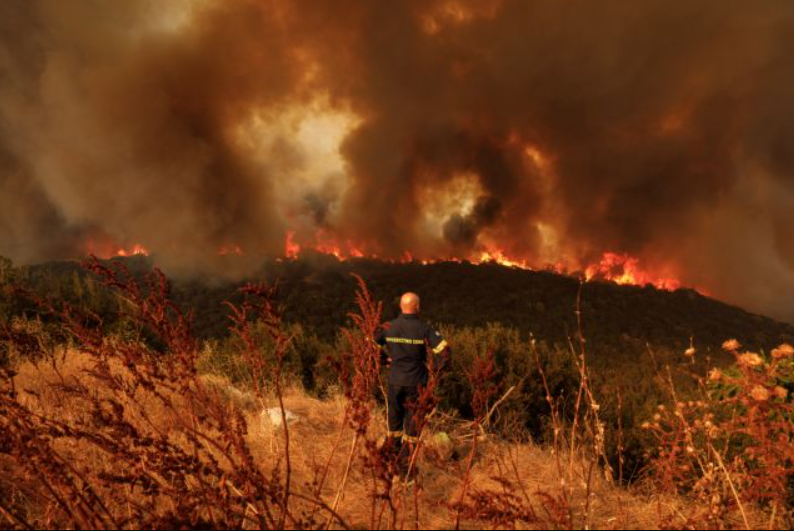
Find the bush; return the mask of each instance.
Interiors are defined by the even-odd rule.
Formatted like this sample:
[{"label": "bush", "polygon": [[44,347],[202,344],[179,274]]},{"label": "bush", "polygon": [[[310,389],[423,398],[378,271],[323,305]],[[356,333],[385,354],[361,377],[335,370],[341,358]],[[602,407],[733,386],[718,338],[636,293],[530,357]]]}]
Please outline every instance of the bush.
[{"label": "bush", "polygon": [[794,470],[794,403],[792,396],[794,377],[794,348],[787,344],[776,349],[768,356],[758,353],[741,351],[739,343],[734,340],[725,343],[724,348],[735,357],[736,365],[726,370],[713,369],[707,378],[700,381],[701,393],[697,400],[682,400],[671,381],[669,388],[674,401],[670,408],[662,406],[646,428],[657,437],[659,448],[654,464],[654,470],[661,483],[671,489],[691,493],[700,500],[704,508],[700,524],[724,527],[735,515],[740,515],[747,526],[747,506],[772,507],[772,517],[787,518],[794,508],[792,486]]},{"label": "bush", "polygon": [[[334,385],[336,379],[326,360],[338,351],[339,345],[330,344],[320,341],[315,334],[307,332],[301,325],[294,324],[285,326],[285,334],[292,339],[287,355],[284,361],[283,376],[286,380],[318,396],[324,396],[330,387]],[[253,387],[253,376],[250,365],[243,354],[242,340],[235,335],[221,340],[211,340],[204,342],[203,349],[198,361],[198,371],[205,373],[226,377],[233,385],[249,388]],[[260,321],[252,324],[253,333],[257,341],[263,346],[259,353],[264,363],[272,364],[275,360],[276,353],[274,341],[270,336],[266,325]]]},{"label": "bush", "polygon": [[[442,407],[459,413],[465,418],[471,418],[473,412],[470,408],[472,390],[467,377],[477,360],[491,352],[494,356],[502,393],[516,387],[508,401],[501,405],[492,423],[502,434],[525,435],[538,440],[544,438],[547,433],[547,422],[550,412],[536,361],[530,349],[529,341],[522,338],[518,330],[492,323],[480,328],[445,328],[444,333],[452,346],[451,362],[438,390]],[[578,376],[569,351],[542,343],[539,347],[541,362],[552,392],[558,398],[569,401],[578,388]]]}]

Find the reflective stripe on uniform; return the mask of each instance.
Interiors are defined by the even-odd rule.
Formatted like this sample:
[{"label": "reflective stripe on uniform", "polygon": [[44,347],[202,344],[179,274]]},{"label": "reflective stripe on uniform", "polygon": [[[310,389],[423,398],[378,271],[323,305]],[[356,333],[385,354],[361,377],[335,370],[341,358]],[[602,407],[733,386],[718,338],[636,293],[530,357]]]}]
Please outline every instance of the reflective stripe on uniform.
[{"label": "reflective stripe on uniform", "polygon": [[406,435],[403,436],[403,441],[408,443],[415,444],[419,442],[419,437],[415,437]]},{"label": "reflective stripe on uniform", "polygon": [[426,341],[422,340],[411,339],[399,338],[393,338],[389,337],[385,340],[390,343],[404,344],[413,345],[424,345]]},{"label": "reflective stripe on uniform", "polygon": [[433,350],[434,354],[439,354],[446,349],[448,345],[447,341],[444,340]]},{"label": "reflective stripe on uniform", "polygon": [[387,436],[391,438],[403,438],[404,436],[404,432],[402,431],[393,431],[395,432],[389,431],[391,432],[388,432]]}]

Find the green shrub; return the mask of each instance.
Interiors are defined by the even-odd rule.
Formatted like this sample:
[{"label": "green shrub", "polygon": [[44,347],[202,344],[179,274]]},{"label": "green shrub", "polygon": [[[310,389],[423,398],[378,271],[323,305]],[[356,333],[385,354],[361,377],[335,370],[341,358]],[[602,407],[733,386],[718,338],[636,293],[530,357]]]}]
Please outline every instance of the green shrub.
[{"label": "green shrub", "polygon": [[[287,332],[292,338],[291,348],[284,362],[283,377],[289,383],[298,384],[309,392],[322,395],[335,383],[326,360],[337,352],[337,345],[322,342],[315,334],[307,332],[298,324],[288,326]],[[206,341],[198,366],[201,372],[226,377],[233,385],[248,388],[253,386],[251,370],[243,355],[244,346],[239,337],[232,336],[225,339]],[[256,323],[254,329],[258,343],[265,346],[259,354],[272,366],[276,362],[274,345],[266,327],[261,323]]]},{"label": "green shrub", "polygon": [[[533,351],[529,338],[514,329],[495,322],[479,327],[443,327],[442,332],[452,346],[452,354],[438,389],[440,409],[471,419],[472,390],[467,378],[476,360],[488,353],[494,353],[500,385],[499,397],[515,386],[509,398],[495,412],[489,428],[502,437],[548,441],[552,433],[549,407],[537,361],[545,374],[553,398],[558,405],[563,422],[571,422],[580,379],[570,345],[537,342]],[[606,449],[614,470],[623,469],[625,480],[636,479],[656,447],[656,440],[640,426],[654,414],[658,405],[668,399],[660,386],[646,347],[639,343],[626,351],[603,347],[594,354],[589,354],[591,385],[601,407],[601,419],[607,427]],[[342,333],[332,342],[324,341],[301,325],[290,325],[288,330],[293,339],[284,367],[284,378],[318,396],[324,396],[339,385],[337,373],[332,369],[332,362],[340,362],[349,347]],[[243,346],[239,338],[206,341],[199,365],[201,372],[223,376],[240,388],[252,387],[252,374],[241,352]],[[661,364],[675,365],[687,361],[682,355],[669,351],[656,352],[656,361]],[[265,328],[257,324],[255,330],[265,348],[262,354],[272,363],[274,353]],[[622,468],[618,455],[623,457]]]},{"label": "green shrub", "polygon": [[[518,435],[528,435],[536,439],[544,438],[550,411],[535,357],[530,348],[529,340],[523,338],[518,330],[492,323],[480,328],[445,328],[444,333],[452,346],[451,362],[441,383],[439,390],[442,407],[458,412],[465,417],[470,417],[471,389],[466,376],[471,369],[475,360],[492,352],[496,362],[500,384],[500,397],[512,388],[516,388],[509,398],[499,409],[494,419],[494,426],[503,434]],[[540,362],[547,377],[552,394],[564,401],[569,400],[577,388],[578,376],[570,354],[563,349],[541,343],[538,347]]]}]

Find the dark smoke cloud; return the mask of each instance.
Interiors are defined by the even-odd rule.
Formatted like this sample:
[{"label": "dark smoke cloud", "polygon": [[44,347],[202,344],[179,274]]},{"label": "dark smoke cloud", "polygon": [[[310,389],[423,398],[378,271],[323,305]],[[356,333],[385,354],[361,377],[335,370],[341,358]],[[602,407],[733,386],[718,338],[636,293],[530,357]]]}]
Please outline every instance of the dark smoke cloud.
[{"label": "dark smoke cloud", "polygon": [[[175,271],[214,271],[229,264],[216,256],[219,247],[237,244],[248,252],[238,265],[243,272],[266,253],[280,253],[288,229],[308,241],[318,228],[342,241],[355,241],[381,256],[442,256],[477,253],[485,242],[497,242],[506,254],[536,262],[564,260],[573,267],[590,263],[607,250],[632,253],[648,267],[750,308],[794,320],[794,67],[794,3],[787,0],[628,1],[418,0],[375,2],[364,0],[182,0],[178,2],[84,0],[79,2],[8,0],[0,5],[0,252],[25,261],[75,255],[90,236],[100,233],[121,243],[142,242]],[[345,172],[306,177],[314,167],[295,130],[269,119],[289,108],[309,108],[319,100],[358,119],[342,145]],[[448,209],[461,178],[477,181],[466,205]],[[255,116],[264,117],[267,145],[251,141],[250,124]],[[543,157],[528,156],[529,146]]]},{"label": "dark smoke cloud", "polygon": [[495,197],[492,196],[479,198],[471,213],[465,216],[459,214],[455,214],[451,216],[444,226],[444,237],[454,245],[468,249],[474,247],[477,242],[477,237],[483,228],[491,225],[497,220],[501,210],[501,206],[500,201]]}]

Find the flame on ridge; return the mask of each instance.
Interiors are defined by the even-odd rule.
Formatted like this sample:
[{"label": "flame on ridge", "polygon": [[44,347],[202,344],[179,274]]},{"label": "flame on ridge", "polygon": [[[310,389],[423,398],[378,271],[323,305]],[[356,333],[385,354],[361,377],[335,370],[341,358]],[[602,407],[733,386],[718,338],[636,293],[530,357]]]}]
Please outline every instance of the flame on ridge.
[{"label": "flame on ridge", "polygon": [[[655,275],[641,267],[639,259],[625,253],[605,252],[599,261],[580,269],[578,273],[561,262],[541,268],[563,275],[583,276],[586,281],[602,281],[613,282],[620,285],[653,286],[661,290],[674,291],[682,288],[682,284],[678,279]],[[350,241],[342,243],[326,235],[318,234],[316,244],[301,244],[296,241],[296,233],[291,231],[286,234],[283,258],[287,260],[297,260],[303,252],[308,250],[321,254],[335,257],[339,261],[365,258],[380,259],[377,255],[367,252],[361,247]],[[538,269],[526,260],[513,257],[498,248],[487,248],[479,251],[468,257],[451,257],[431,259],[419,259],[407,251],[398,259],[389,261],[400,263],[409,263],[418,262],[425,265],[443,262],[448,262],[481,264],[494,263],[507,267],[525,270],[534,270]],[[99,243],[92,241],[85,245],[87,253],[106,259],[116,257],[150,256],[150,251],[144,246],[138,243],[128,247],[120,247],[104,242]],[[218,249],[218,256],[244,256],[245,252],[239,245],[229,244]]]},{"label": "flame on ridge", "polygon": [[[660,290],[675,291],[682,287],[682,283],[674,278],[655,275],[641,267],[640,260],[625,253],[605,252],[599,262],[588,265],[578,271],[561,262],[544,266],[543,270],[552,271],[562,275],[583,276],[586,281],[603,281],[612,282],[620,285],[653,286]],[[407,250],[400,259],[388,261],[400,263],[418,262],[427,265],[443,262],[449,262],[481,264],[494,263],[507,267],[531,271],[539,269],[526,260],[513,257],[496,248],[488,248],[480,251],[468,257],[452,257],[432,259],[417,259]],[[295,232],[288,232],[285,245],[285,259],[296,260],[304,250],[309,250],[322,254],[333,256],[342,261],[358,258],[380,259],[377,255],[367,253],[350,242],[342,246],[332,239],[324,239],[320,244],[303,246],[295,241]]]},{"label": "flame on ridge", "polygon": [[653,276],[639,266],[639,260],[627,254],[622,254],[611,252],[606,252],[599,263],[588,266],[585,270],[585,277],[587,281],[596,280],[606,280],[622,285],[652,285],[659,289],[673,291],[681,288],[681,282],[671,278],[657,278]]}]

